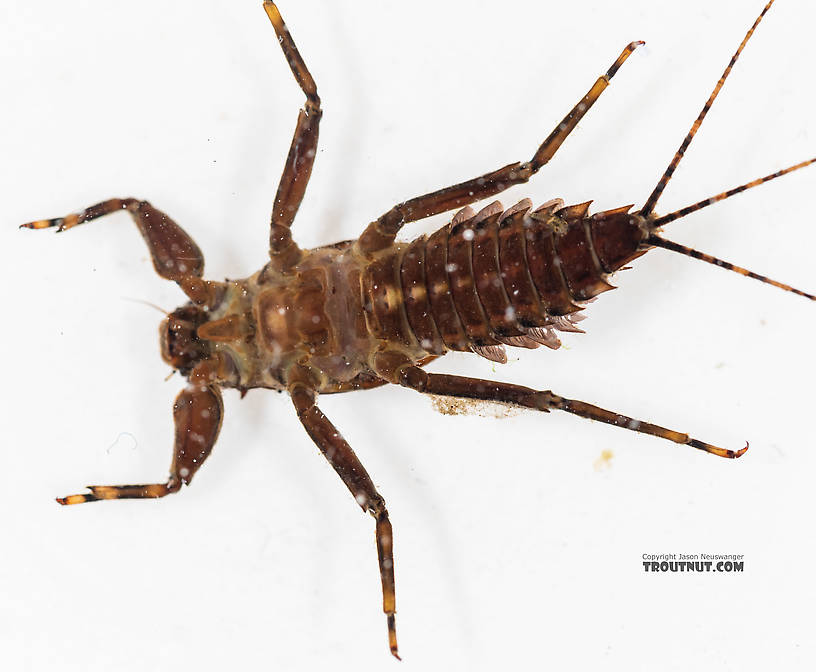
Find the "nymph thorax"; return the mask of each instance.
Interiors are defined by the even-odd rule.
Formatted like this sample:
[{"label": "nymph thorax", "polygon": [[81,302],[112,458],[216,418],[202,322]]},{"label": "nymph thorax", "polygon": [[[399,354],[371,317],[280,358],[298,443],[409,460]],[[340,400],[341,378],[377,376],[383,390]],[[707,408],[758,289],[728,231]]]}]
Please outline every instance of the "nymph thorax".
[{"label": "nymph thorax", "polygon": [[320,392],[334,392],[361,386],[369,387],[376,383],[369,367],[369,354],[378,346],[367,327],[361,292],[361,278],[366,260],[354,250],[350,242],[304,251],[299,264],[285,273],[279,273],[269,266],[248,280],[253,291],[252,316],[257,326],[258,376],[264,387],[286,386],[288,368],[300,364],[309,369],[319,381]]},{"label": "nymph thorax", "polygon": [[[245,390],[258,387],[286,390],[288,370],[299,365],[309,370],[319,382],[319,392],[328,393],[375,386],[383,383],[371,370],[370,361],[381,345],[377,320],[383,310],[372,310],[372,262],[349,242],[305,251],[299,263],[283,274],[268,266],[246,279],[208,284],[211,305],[197,306],[190,303],[173,312],[162,325],[162,353],[167,362],[186,375],[200,360],[209,359],[216,363],[214,375],[222,386]],[[396,321],[401,319],[401,288],[395,278],[382,278],[381,285],[374,279],[374,302],[378,302],[377,296],[390,297]],[[427,360],[429,353],[416,343],[405,342],[403,346],[406,355],[418,362]],[[393,264],[399,250],[392,250],[386,262]]]}]

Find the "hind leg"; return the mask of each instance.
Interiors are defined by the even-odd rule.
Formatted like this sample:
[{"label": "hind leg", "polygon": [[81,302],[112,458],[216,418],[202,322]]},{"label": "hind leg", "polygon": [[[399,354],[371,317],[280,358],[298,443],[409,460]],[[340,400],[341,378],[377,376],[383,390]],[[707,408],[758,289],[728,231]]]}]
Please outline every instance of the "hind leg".
[{"label": "hind leg", "polygon": [[633,42],[627,45],[607,72],[599,78],[587,93],[553,130],[528,162],[516,162],[462,183],[417,197],[397,205],[369,225],[360,237],[359,246],[363,252],[370,253],[387,247],[393,243],[396,235],[404,224],[468,205],[504,191],[514,185],[527,182],[535,173],[549,161],[609,84],[610,80],[629,56],[642,42]]},{"label": "hind leg", "polygon": [[555,394],[548,390],[537,390],[509,383],[451,375],[429,373],[405,360],[398,353],[382,353],[377,360],[377,372],[383,379],[426,394],[506,403],[543,412],[558,410],[637,432],[647,434],[685,445],[725,458],[738,458],[747,451],[747,446],[737,451],[718,447],[693,438],[687,434],[642,421],[577,400],[568,399]]}]

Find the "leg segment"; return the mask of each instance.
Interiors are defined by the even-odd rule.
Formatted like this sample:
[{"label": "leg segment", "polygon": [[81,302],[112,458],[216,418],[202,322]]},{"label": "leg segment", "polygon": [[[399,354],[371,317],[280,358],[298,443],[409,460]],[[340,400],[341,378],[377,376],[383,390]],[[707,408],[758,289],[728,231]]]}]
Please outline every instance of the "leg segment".
[{"label": "leg segment", "polygon": [[552,158],[560,146],[581,120],[590,107],[596,102],[622,64],[636,48],[644,43],[639,41],[628,44],[607,72],[598,79],[588,92],[550,134],[529,162],[517,162],[481,176],[453,186],[423,195],[397,205],[369,225],[359,239],[360,249],[368,253],[383,249],[392,244],[397,233],[404,224],[467,205],[494,195],[514,185],[524,183]]},{"label": "leg segment", "polygon": [[56,499],[61,504],[66,505],[110,499],[137,499],[162,497],[180,490],[181,486],[188,484],[210,453],[219,433],[223,415],[223,406],[219,388],[204,381],[193,371],[190,385],[178,395],[174,403],[173,411],[175,427],[175,449],[168,480],[164,483],[115,486],[88,486],[91,494],[76,494]]},{"label": "leg segment", "polygon": [[552,409],[562,410],[579,416],[662,438],[726,458],[738,458],[747,451],[747,446],[737,451],[722,448],[691,438],[686,434],[648,423],[580,401],[564,398],[547,391],[542,391],[511,384],[465,377],[428,373],[416,366],[411,365],[398,370],[394,382],[422,393],[508,403],[540,411],[548,412]]},{"label": "leg segment", "polygon": [[370,477],[350,446],[340,434],[331,422],[316,406],[316,393],[300,381],[289,384],[289,390],[299,418],[307,432],[346,485],[363,511],[371,514],[376,522],[375,535],[383,596],[383,609],[387,618],[389,645],[392,654],[399,659],[395,626],[395,591],[392,528],[383,498],[377,491]]},{"label": "leg segment", "polygon": [[287,61],[296,80],[306,97],[306,103],[299,113],[296,128],[274,203],[270,235],[270,250],[271,262],[276,270],[285,270],[295,264],[300,259],[300,249],[292,239],[290,228],[304,195],[310,176],[317,148],[319,124],[322,113],[315,83],[306,66],[274,2],[267,0],[264,4],[264,8],[274,28]]},{"label": "leg segment", "polygon": [[55,219],[36,221],[21,225],[21,228],[40,229],[55,227],[57,232],[62,232],[84,223],[124,209],[131,215],[147,245],[156,271],[163,278],[177,282],[185,293],[197,304],[211,303],[215,290],[211,284],[201,279],[204,267],[203,254],[192,238],[168,216],[147,202],[131,198],[113,198],[91,206],[79,212]]}]

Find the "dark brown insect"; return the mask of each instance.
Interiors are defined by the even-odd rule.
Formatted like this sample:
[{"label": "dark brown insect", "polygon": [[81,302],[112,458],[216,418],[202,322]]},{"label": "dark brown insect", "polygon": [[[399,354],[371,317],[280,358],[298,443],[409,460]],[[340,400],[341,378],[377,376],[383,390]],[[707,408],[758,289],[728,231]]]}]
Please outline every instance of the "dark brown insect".
[{"label": "dark brown insect", "polygon": [[[527,162],[514,163],[463,183],[400,203],[368,226],[358,240],[302,251],[293,240],[289,229],[305,192],[316,151],[321,109],[316,87],[273,2],[265,2],[266,9],[294,75],[306,96],[273,209],[269,264],[246,280],[219,282],[203,280],[203,255],[190,237],[164,214],[138,199],[111,199],[64,218],[35,221],[24,227],[66,229],[124,208],[132,215],[147,244],[159,276],[177,282],[191,300],[162,322],[162,357],[191,381],[173,406],[176,429],[175,451],[169,479],[163,483],[123,486],[92,486],[89,494],[70,495],[57,501],[72,504],[103,499],[162,497],[186,485],[209,454],[218,435],[223,414],[220,387],[246,390],[257,387],[288,391],[304,426],[357,500],[376,519],[376,538],[391,652],[397,656],[391,524],[382,498],[345,440],[316,406],[317,395],[369,388],[390,382],[435,395],[495,401],[543,411],[556,409],[664,438],[724,457],[738,457],[746,451],[720,448],[674,431],[552,393],[490,381],[426,373],[421,366],[448,351],[471,351],[496,362],[505,361],[505,346],[558,348],[557,331],[574,331],[585,304],[610,287],[606,278],[655,245],[700,258],[814,300],[813,296],[661,238],[657,228],[715,202],[816,161],[811,159],[661,217],[654,213],[655,204],[749,36],[772,3],[768,4],[745,38],[674,159],[643,207],[633,213],[630,206],[589,215],[589,203],[564,207],[557,199],[536,208],[527,199],[507,209],[495,202],[475,213],[468,205],[526,181],[548,162],[640,42],[631,43]],[[447,227],[408,243],[394,242],[403,224],[460,208]]]}]

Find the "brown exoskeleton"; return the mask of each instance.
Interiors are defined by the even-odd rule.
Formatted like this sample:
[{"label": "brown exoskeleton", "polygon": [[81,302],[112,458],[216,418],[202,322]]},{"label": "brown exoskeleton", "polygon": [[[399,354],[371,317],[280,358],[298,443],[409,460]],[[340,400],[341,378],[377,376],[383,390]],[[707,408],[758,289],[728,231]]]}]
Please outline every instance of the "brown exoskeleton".
[{"label": "brown exoskeleton", "polygon": [[[376,518],[376,536],[391,651],[397,655],[391,528],[384,502],[349,446],[316,406],[317,394],[369,388],[389,382],[432,394],[492,400],[544,411],[554,408],[665,438],[728,458],[745,452],[719,448],[679,433],[544,391],[488,381],[426,373],[421,366],[449,350],[472,351],[497,362],[505,359],[504,344],[526,348],[558,347],[557,330],[573,331],[584,304],[609,287],[605,278],[654,245],[700,257],[748,275],[755,275],[660,238],[658,227],[722,198],[813,162],[805,162],[663,217],[652,210],[699,124],[695,125],[647,203],[634,214],[626,207],[589,216],[587,204],[565,207],[557,200],[535,209],[525,200],[507,210],[494,203],[476,213],[468,205],[525,181],[546,164],[607,86],[611,78],[639,43],[630,44],[527,162],[513,164],[461,184],[406,201],[374,221],[357,240],[307,251],[298,248],[289,231],[306,187],[316,151],[320,103],[314,83],[272,1],[264,3],[296,79],[306,96],[273,210],[269,264],[246,280],[220,283],[203,280],[203,255],[190,237],[160,211],[137,199],[113,199],[60,219],[33,222],[26,227],[65,229],[123,208],[132,215],[144,237],[159,275],[178,283],[191,301],[168,316],[162,327],[162,357],[191,381],[175,403],[176,445],[169,479],[164,483],[129,486],[93,486],[90,493],[60,498],[64,505],[104,499],[160,497],[188,484],[213,447],[222,421],[221,387],[287,389],[303,424],[362,507]],[[410,243],[395,243],[395,236],[405,223],[463,207],[447,227]],[[730,69],[730,64],[699,118],[704,116]],[[791,291],[814,297],[760,277]]]}]

